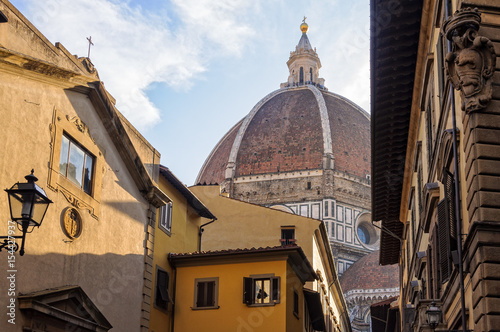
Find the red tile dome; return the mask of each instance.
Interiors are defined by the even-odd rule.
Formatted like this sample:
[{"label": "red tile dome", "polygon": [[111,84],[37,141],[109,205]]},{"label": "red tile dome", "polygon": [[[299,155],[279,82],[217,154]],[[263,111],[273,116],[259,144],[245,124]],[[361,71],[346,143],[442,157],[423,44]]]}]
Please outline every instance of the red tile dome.
[{"label": "red tile dome", "polygon": [[345,294],[351,290],[362,289],[362,290],[377,289],[390,289],[399,287],[399,269],[397,264],[393,265],[387,265],[383,266],[379,265],[379,251],[377,250],[363,257],[357,261],[348,269],[344,273],[340,278],[340,282],[343,293]]},{"label": "red tile dome", "polygon": [[328,155],[333,156],[335,170],[359,177],[365,178],[370,172],[370,116],[358,106],[347,99],[311,84],[297,87],[287,87],[275,91],[261,100],[243,120],[238,123],[221,139],[207,159],[198,176],[197,183],[221,183],[226,177],[226,167],[234,165],[232,176],[237,177],[253,175],[307,170],[322,169],[324,157]]}]

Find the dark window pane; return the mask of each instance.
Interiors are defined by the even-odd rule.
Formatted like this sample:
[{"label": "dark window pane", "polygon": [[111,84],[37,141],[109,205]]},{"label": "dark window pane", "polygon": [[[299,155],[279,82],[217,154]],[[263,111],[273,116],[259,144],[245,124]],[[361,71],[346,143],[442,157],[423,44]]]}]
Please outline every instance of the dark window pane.
[{"label": "dark window pane", "polygon": [[91,192],[91,182],[92,176],[93,162],[93,158],[87,154],[85,158],[84,178],[83,179],[83,189],[86,193],[90,194]]},{"label": "dark window pane", "polygon": [[207,282],[206,293],[206,301],[205,305],[208,306],[214,306],[215,302],[214,295],[215,282]]},{"label": "dark window pane", "polygon": [[200,282],[196,285],[198,286],[197,295],[197,307],[204,307],[204,300],[205,288],[205,284],[204,282]]},{"label": "dark window pane", "polygon": [[62,175],[67,176],[68,157],[69,151],[69,140],[64,135],[62,138],[61,149],[60,157],[59,170]]}]

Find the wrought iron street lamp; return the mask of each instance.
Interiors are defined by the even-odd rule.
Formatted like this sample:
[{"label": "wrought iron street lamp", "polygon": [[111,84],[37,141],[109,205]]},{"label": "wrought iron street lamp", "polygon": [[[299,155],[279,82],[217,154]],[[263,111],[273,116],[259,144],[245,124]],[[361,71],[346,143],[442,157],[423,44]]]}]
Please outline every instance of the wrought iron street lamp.
[{"label": "wrought iron street lamp", "polygon": [[34,175],[34,170],[32,170],[30,175],[25,176],[27,183],[16,183],[9,189],[4,189],[8,194],[11,220],[16,223],[18,228],[22,231],[22,236],[2,236],[0,238],[5,239],[3,244],[0,245],[0,250],[8,245],[15,252],[18,248],[17,244],[14,245],[10,239],[13,238],[22,238],[20,256],[24,255],[24,246],[26,233],[31,233],[35,227],[39,227],[42,223],[44,217],[49,205],[52,201],[47,197],[45,191],[35,183],[38,179]]},{"label": "wrought iron street lamp", "polygon": [[426,311],[427,316],[427,320],[429,325],[433,330],[436,328],[439,323],[441,317],[441,313],[442,313],[439,307],[437,307],[435,302],[433,300]]}]

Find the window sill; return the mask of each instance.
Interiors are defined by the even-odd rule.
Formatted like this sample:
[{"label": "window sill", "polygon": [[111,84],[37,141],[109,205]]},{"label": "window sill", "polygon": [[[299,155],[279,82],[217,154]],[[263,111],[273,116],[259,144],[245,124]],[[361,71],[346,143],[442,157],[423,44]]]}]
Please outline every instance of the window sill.
[{"label": "window sill", "polygon": [[171,230],[169,230],[161,225],[161,224],[158,223],[158,228],[162,230],[164,233],[170,237],[171,237]]},{"label": "window sill", "polygon": [[269,307],[274,306],[280,302],[275,302],[277,303],[273,303],[257,304],[258,303],[251,304],[247,304],[248,307]]},{"label": "window sill", "polygon": [[209,310],[218,309],[221,307],[219,306],[214,306],[212,307],[191,307],[191,310]]}]

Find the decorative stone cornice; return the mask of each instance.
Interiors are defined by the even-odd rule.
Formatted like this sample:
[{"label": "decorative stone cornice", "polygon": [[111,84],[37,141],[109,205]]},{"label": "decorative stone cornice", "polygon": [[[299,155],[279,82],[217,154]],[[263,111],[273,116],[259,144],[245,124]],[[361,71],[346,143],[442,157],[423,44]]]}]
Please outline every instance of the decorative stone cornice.
[{"label": "decorative stone cornice", "polygon": [[477,9],[465,8],[458,11],[443,24],[443,33],[452,43],[452,51],[447,54],[445,66],[446,74],[451,83],[455,89],[461,91],[462,101],[462,110],[469,112],[477,111],[486,107],[492,97],[492,88],[491,84],[496,58],[496,56],[492,42],[488,38],[478,35],[479,26],[481,21],[480,13]]}]

